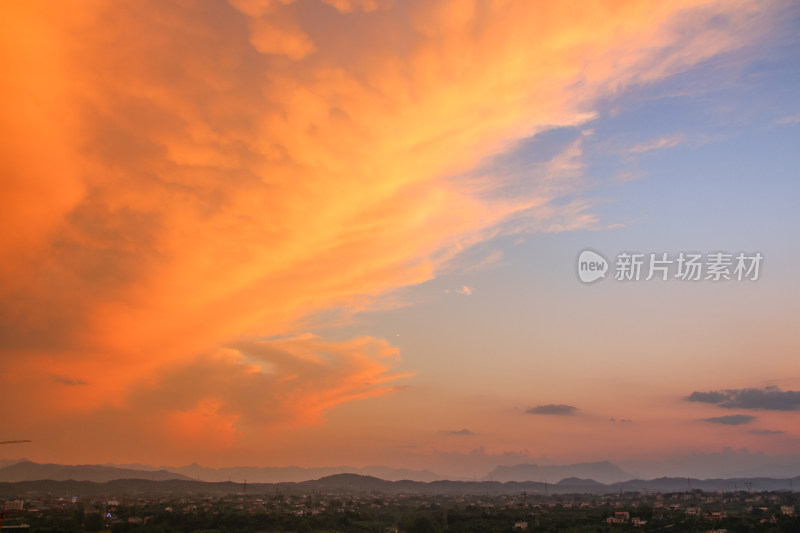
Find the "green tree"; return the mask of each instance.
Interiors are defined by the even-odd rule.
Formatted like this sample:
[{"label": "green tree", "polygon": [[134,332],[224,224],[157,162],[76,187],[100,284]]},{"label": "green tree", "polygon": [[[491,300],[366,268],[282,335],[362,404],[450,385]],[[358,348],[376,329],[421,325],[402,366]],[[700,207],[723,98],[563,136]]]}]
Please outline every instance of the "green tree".
[{"label": "green tree", "polygon": [[408,528],[408,533],[440,533],[440,526],[427,515],[419,515],[413,520]]},{"label": "green tree", "polygon": [[90,513],[85,515],[83,523],[86,530],[90,532],[99,531],[104,528],[104,521],[102,515],[99,513]]}]

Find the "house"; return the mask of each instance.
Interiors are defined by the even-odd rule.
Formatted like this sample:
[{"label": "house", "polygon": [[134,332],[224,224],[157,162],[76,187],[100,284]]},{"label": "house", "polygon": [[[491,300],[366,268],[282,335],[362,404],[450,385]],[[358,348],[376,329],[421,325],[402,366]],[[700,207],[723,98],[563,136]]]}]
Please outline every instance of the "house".
[{"label": "house", "polygon": [[626,523],[629,519],[629,512],[621,511],[616,511],[613,516],[609,516],[605,521],[609,524],[622,524]]},{"label": "house", "polygon": [[4,503],[3,507],[3,511],[22,511],[24,503],[20,498],[16,500],[8,500]]}]

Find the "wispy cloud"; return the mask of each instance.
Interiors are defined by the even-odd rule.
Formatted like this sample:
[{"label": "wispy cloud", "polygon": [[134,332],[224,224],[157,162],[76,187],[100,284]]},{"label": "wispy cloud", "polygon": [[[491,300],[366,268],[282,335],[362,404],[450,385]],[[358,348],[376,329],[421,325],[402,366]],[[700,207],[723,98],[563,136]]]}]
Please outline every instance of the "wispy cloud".
[{"label": "wispy cloud", "polygon": [[747,432],[749,433],[759,435],[777,435],[782,434],[785,432],[781,430],[759,429],[752,429]]},{"label": "wispy cloud", "polygon": [[638,154],[654,150],[674,147],[684,142],[685,138],[685,134],[677,134],[679,135],[665,136],[635,145],[629,149],[630,153]]},{"label": "wispy cloud", "polygon": [[800,124],[800,114],[795,114],[797,115],[792,115],[784,117],[775,121],[774,120],[774,124],[779,126],[792,125]]},{"label": "wispy cloud", "polygon": [[460,430],[445,430],[441,432],[448,435],[459,436],[471,436],[476,434],[472,431],[468,429],[462,429]]},{"label": "wispy cloud", "polygon": [[742,425],[747,424],[751,422],[757,418],[755,416],[738,414],[736,415],[729,415],[717,417],[712,417],[704,419],[705,422],[726,425]]},{"label": "wispy cloud", "polygon": [[466,285],[462,285],[462,287],[455,289],[445,289],[444,292],[450,294],[459,294],[463,295],[468,296],[472,295],[475,289]]},{"label": "wispy cloud", "polygon": [[59,375],[52,375],[53,380],[58,383],[70,386],[85,386],[89,384],[85,380],[70,378],[65,376]]},{"label": "wispy cloud", "polygon": [[[399,359],[393,347],[376,338],[325,340],[306,336],[305,320],[314,313],[346,315],[371,309],[395,290],[428,281],[463,250],[502,234],[563,231],[598,226],[587,199],[581,197],[584,162],[580,140],[552,159],[537,188],[500,190],[489,171],[466,183],[454,179],[527,137],[562,126],[580,127],[595,117],[598,100],[627,86],[660,80],[741,45],[738,26],[746,16],[738,5],[696,3],[647,7],[603,6],[603,13],[556,4],[545,10],[536,2],[488,3],[476,14],[470,2],[397,2],[330,0],[341,13],[319,3],[229,1],[221,2],[1,3],[0,10],[16,31],[4,36],[3,96],[10,105],[2,116],[4,155],[1,159],[0,227],[16,230],[0,232],[0,343],[5,393],[20,399],[20,419],[37,420],[57,412],[66,425],[68,414],[98,428],[97,418],[143,420],[155,404],[163,420],[151,430],[168,436],[181,427],[199,449],[211,444],[203,435],[219,435],[219,448],[278,423],[319,424],[333,406],[392,391]],[[575,414],[572,406],[538,406],[531,414]],[[192,381],[209,385],[201,392],[186,390]]]},{"label": "wispy cloud", "polygon": [[714,404],[727,409],[758,409],[784,411],[792,411],[800,409],[800,391],[784,391],[777,387],[772,386],[763,388],[730,389],[724,390],[703,392],[695,391],[685,399],[691,402],[698,402]]},{"label": "wispy cloud", "polygon": [[570,405],[562,404],[547,404],[545,405],[541,405],[530,408],[525,411],[527,414],[542,415],[558,415],[567,416],[576,415],[578,408]]}]

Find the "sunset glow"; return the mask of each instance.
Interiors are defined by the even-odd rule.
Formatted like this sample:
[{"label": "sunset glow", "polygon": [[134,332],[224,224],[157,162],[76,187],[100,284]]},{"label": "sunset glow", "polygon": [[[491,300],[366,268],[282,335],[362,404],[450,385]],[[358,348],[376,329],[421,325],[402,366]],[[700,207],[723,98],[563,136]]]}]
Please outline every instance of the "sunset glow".
[{"label": "sunset glow", "polygon": [[[0,158],[0,388],[4,404],[3,439],[31,439],[31,443],[3,449],[4,457],[63,463],[235,466],[369,466],[426,469],[451,477],[481,476],[499,464],[611,461],[644,472],[665,473],[682,457],[728,453],[783,458],[800,454],[799,242],[800,8],[791,2],[536,2],[521,0],[239,0],[196,2],[74,0],[3,3]],[[579,251],[589,248],[604,253],[759,252],[765,258],[757,281],[614,281],[583,285],[574,272]]]}]

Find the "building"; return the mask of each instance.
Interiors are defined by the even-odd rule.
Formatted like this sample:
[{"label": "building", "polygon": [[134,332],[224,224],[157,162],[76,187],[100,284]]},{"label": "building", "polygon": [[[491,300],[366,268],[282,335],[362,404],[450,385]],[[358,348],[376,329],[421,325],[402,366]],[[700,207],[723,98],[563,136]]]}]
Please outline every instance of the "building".
[{"label": "building", "polygon": [[614,513],[615,517],[623,520],[626,521],[630,519],[629,512],[625,511],[618,511]]},{"label": "building", "polygon": [[20,499],[16,500],[7,500],[4,504],[3,511],[22,511],[23,509],[24,501]]}]

